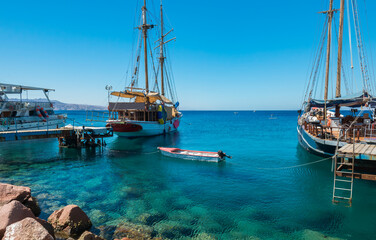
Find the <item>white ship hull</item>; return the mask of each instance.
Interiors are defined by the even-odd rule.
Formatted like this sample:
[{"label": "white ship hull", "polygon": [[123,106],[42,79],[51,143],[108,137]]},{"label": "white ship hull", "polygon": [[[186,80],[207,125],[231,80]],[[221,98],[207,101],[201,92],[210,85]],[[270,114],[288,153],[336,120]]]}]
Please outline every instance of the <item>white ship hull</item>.
[{"label": "white ship hull", "polygon": [[135,121],[131,120],[125,121],[108,121],[108,124],[112,126],[115,134],[121,137],[134,138],[139,137],[143,137],[161,135],[177,131],[180,121],[180,117],[178,118],[173,118],[172,120],[168,121],[164,124],[160,124],[159,122],[155,121]]}]

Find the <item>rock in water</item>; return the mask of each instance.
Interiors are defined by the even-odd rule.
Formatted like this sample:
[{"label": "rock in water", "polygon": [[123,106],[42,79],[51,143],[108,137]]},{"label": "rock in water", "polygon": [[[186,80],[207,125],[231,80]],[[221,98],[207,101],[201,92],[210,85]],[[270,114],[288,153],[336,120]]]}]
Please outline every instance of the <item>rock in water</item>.
[{"label": "rock in water", "polygon": [[38,202],[36,198],[31,196],[32,197],[28,198],[25,202],[22,203],[27,207],[30,208],[34,215],[37,217],[40,215],[41,211],[40,207],[39,206]]},{"label": "rock in water", "polygon": [[31,196],[31,192],[30,188],[21,186],[17,186],[3,183],[0,183],[0,207],[12,201],[12,200],[16,200],[20,202],[24,202],[26,200]]},{"label": "rock in water", "polygon": [[32,218],[29,217],[22,220],[7,226],[3,240],[24,240],[28,239],[33,240],[54,240],[54,239],[48,232],[39,222]]},{"label": "rock in water", "polygon": [[80,237],[78,240],[104,240],[104,239],[88,231],[85,231]]},{"label": "rock in water", "polygon": [[92,224],[90,220],[83,210],[76,205],[69,205],[54,212],[49,216],[48,220],[52,225],[54,227],[55,231],[58,235],[64,236],[70,236],[77,237],[81,235],[85,230],[89,230],[91,228]]},{"label": "rock in water", "polygon": [[33,218],[35,217],[31,210],[18,201],[15,200],[5,205],[0,208],[0,239],[3,237],[6,227],[12,224],[24,219],[28,217]]}]

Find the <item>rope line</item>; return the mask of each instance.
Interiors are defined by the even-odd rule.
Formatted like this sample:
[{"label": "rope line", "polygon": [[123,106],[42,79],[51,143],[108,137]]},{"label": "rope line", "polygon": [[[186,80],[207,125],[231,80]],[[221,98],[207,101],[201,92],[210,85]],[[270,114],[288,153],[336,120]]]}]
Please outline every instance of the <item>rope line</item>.
[{"label": "rope line", "polygon": [[334,157],[329,157],[327,158],[321,159],[313,162],[297,165],[287,167],[271,168],[258,168],[256,169],[269,170],[274,170],[289,169],[296,168],[304,166],[311,165],[318,163],[323,162],[327,160],[331,159]]}]

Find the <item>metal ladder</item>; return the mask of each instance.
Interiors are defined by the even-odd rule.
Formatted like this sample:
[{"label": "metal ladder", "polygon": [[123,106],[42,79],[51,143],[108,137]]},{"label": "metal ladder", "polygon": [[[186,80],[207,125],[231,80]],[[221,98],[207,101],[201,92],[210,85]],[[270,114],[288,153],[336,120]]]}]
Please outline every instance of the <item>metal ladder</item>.
[{"label": "metal ladder", "polygon": [[353,144],[353,154],[340,154],[336,153],[335,157],[334,170],[334,175],[333,198],[332,202],[336,203],[343,202],[347,202],[351,206],[352,202],[353,188],[354,178],[355,156],[355,144]]}]

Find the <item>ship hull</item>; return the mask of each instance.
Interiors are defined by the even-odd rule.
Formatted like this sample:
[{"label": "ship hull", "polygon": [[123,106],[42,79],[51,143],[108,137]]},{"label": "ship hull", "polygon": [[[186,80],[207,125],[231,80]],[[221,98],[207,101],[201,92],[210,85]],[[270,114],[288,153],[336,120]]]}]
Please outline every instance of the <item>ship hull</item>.
[{"label": "ship hull", "polygon": [[180,117],[178,118],[173,118],[172,120],[168,121],[164,124],[160,124],[159,122],[155,121],[133,121],[131,120],[122,122],[116,121],[108,122],[108,126],[112,126],[114,133],[120,137],[133,138],[154,136],[166,134],[177,131],[180,123]]},{"label": "ship hull", "polygon": [[[308,151],[314,154],[321,156],[333,156],[335,153],[337,145],[337,141],[321,139],[310,135],[306,131],[301,125],[297,125],[298,140],[299,142],[302,147]],[[339,147],[341,147],[345,145],[347,143],[339,141]]]},{"label": "ship hull", "polygon": [[46,122],[38,121],[25,123],[19,124],[15,124],[1,125],[0,127],[0,131],[5,132],[9,131],[32,130],[38,130],[51,129],[60,128],[65,126],[65,119],[56,119]]}]

